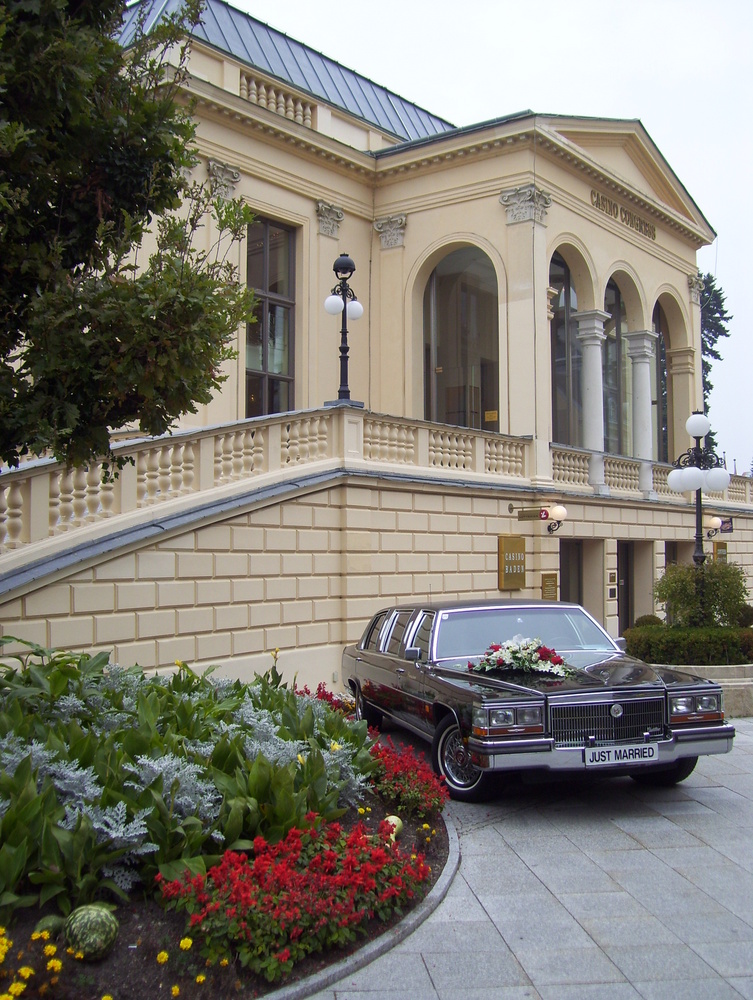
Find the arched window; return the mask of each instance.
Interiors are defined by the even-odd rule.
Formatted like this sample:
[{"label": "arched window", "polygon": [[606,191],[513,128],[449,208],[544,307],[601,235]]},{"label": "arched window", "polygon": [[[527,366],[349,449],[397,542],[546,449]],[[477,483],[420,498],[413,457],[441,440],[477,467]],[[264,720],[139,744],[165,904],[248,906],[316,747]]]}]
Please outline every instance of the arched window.
[{"label": "arched window", "polygon": [[424,335],[425,417],[430,420],[465,427],[496,431],[499,427],[499,367],[498,292],[496,274],[489,258],[478,248],[469,247],[451,252],[439,263],[430,276],[424,295]]},{"label": "arched window", "polygon": [[655,352],[651,362],[652,382],[652,420],[654,448],[653,457],[655,461],[669,462],[668,439],[668,390],[666,348],[668,333],[667,319],[661,306],[658,302],[653,310],[652,328],[657,334]]},{"label": "arched window", "polygon": [[581,348],[577,336],[577,296],[572,285],[569,267],[561,256],[555,252],[551,260],[549,274],[549,285],[552,290],[551,353],[552,375],[552,437],[554,442],[575,447],[582,446]]},{"label": "arched window", "polygon": [[627,330],[625,301],[616,282],[610,279],[605,294],[604,309],[610,316],[605,325],[604,331],[606,335],[602,357],[604,405],[604,450],[608,453],[618,455],[632,455],[632,372],[627,353],[627,338],[623,337]]}]

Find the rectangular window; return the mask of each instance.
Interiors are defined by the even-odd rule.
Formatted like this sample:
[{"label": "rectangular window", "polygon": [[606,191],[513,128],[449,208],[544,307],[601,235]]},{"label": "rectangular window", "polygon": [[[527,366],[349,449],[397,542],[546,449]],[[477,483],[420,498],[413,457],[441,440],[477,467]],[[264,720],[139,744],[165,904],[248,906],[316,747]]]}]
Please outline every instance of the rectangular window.
[{"label": "rectangular window", "polygon": [[253,322],[246,325],[246,416],[251,417],[288,411],[293,408],[294,394],[293,364],[295,303],[294,296],[294,265],[295,233],[290,227],[265,219],[258,219],[248,227],[247,268],[247,283],[254,291],[257,299]]}]

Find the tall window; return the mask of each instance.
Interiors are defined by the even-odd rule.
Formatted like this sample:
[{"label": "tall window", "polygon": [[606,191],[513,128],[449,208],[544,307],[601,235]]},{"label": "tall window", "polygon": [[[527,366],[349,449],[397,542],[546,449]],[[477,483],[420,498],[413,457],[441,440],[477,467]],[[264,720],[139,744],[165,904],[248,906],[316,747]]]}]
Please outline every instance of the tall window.
[{"label": "tall window", "polygon": [[627,339],[622,335],[627,332],[626,311],[625,303],[619,288],[614,280],[610,280],[606,289],[604,309],[610,316],[605,325],[606,340],[603,346],[602,364],[603,368],[604,414],[604,450],[608,453],[618,455],[630,455],[632,451],[632,374],[627,353]]},{"label": "tall window", "polygon": [[247,324],[246,341],[246,417],[289,411],[293,408],[293,344],[294,322],[294,231],[270,220],[258,219],[248,229],[247,283],[256,293],[255,322]]},{"label": "tall window", "polygon": [[489,258],[479,249],[470,247],[454,251],[444,258],[431,274],[424,295],[425,413],[427,419],[459,426],[495,431],[499,429],[499,371],[498,294],[496,274]]},{"label": "tall window", "polygon": [[651,363],[652,381],[652,421],[654,444],[654,461],[669,462],[668,439],[668,390],[666,348],[668,326],[665,314],[658,302],[654,309],[652,327],[657,336],[654,356]]},{"label": "tall window", "polygon": [[555,252],[550,263],[549,284],[555,293],[552,301],[553,317],[551,323],[552,400],[553,442],[575,447],[582,446],[582,423],[581,350],[577,335],[577,296],[571,282],[570,270],[562,257]]}]

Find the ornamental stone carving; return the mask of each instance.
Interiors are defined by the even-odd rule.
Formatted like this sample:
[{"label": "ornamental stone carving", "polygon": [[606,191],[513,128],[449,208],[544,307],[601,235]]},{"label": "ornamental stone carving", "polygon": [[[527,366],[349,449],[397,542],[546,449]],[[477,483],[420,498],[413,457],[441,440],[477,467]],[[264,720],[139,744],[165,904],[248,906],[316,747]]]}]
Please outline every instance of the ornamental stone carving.
[{"label": "ornamental stone carving", "polygon": [[508,224],[534,220],[543,224],[547,209],[551,204],[552,198],[533,184],[529,184],[502,192],[499,200],[506,210]]},{"label": "ornamental stone carving", "polygon": [[226,163],[210,159],[208,162],[208,170],[210,187],[213,194],[223,198],[228,198],[232,196],[235,187],[240,180],[241,174],[240,170]]},{"label": "ornamental stone carving", "polygon": [[690,291],[691,300],[694,305],[701,305],[701,297],[704,286],[703,279],[699,271],[699,273],[695,275],[688,275],[688,283]]},{"label": "ornamental stone carving", "polygon": [[338,207],[320,200],[316,204],[316,211],[319,223],[319,234],[327,236],[337,238],[339,237],[339,225],[344,217],[344,211]]},{"label": "ornamental stone carving", "polygon": [[407,217],[404,213],[376,219],[374,223],[374,229],[379,233],[382,249],[386,249],[403,246]]}]

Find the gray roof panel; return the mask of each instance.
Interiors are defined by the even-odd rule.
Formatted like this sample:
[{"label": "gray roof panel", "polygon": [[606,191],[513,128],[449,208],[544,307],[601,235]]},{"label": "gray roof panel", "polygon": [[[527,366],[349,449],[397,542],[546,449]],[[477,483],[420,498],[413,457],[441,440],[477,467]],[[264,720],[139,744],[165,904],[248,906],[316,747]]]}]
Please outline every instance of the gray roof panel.
[{"label": "gray roof panel", "polygon": [[[206,0],[201,22],[192,32],[193,37],[251,66],[371,124],[399,139],[409,141],[431,137],[453,129],[451,124],[324,55],[230,5],[224,0]],[[160,18],[179,9],[180,0],[138,0],[128,6],[120,39],[125,46],[133,36],[139,9],[146,8],[146,30]]]}]

